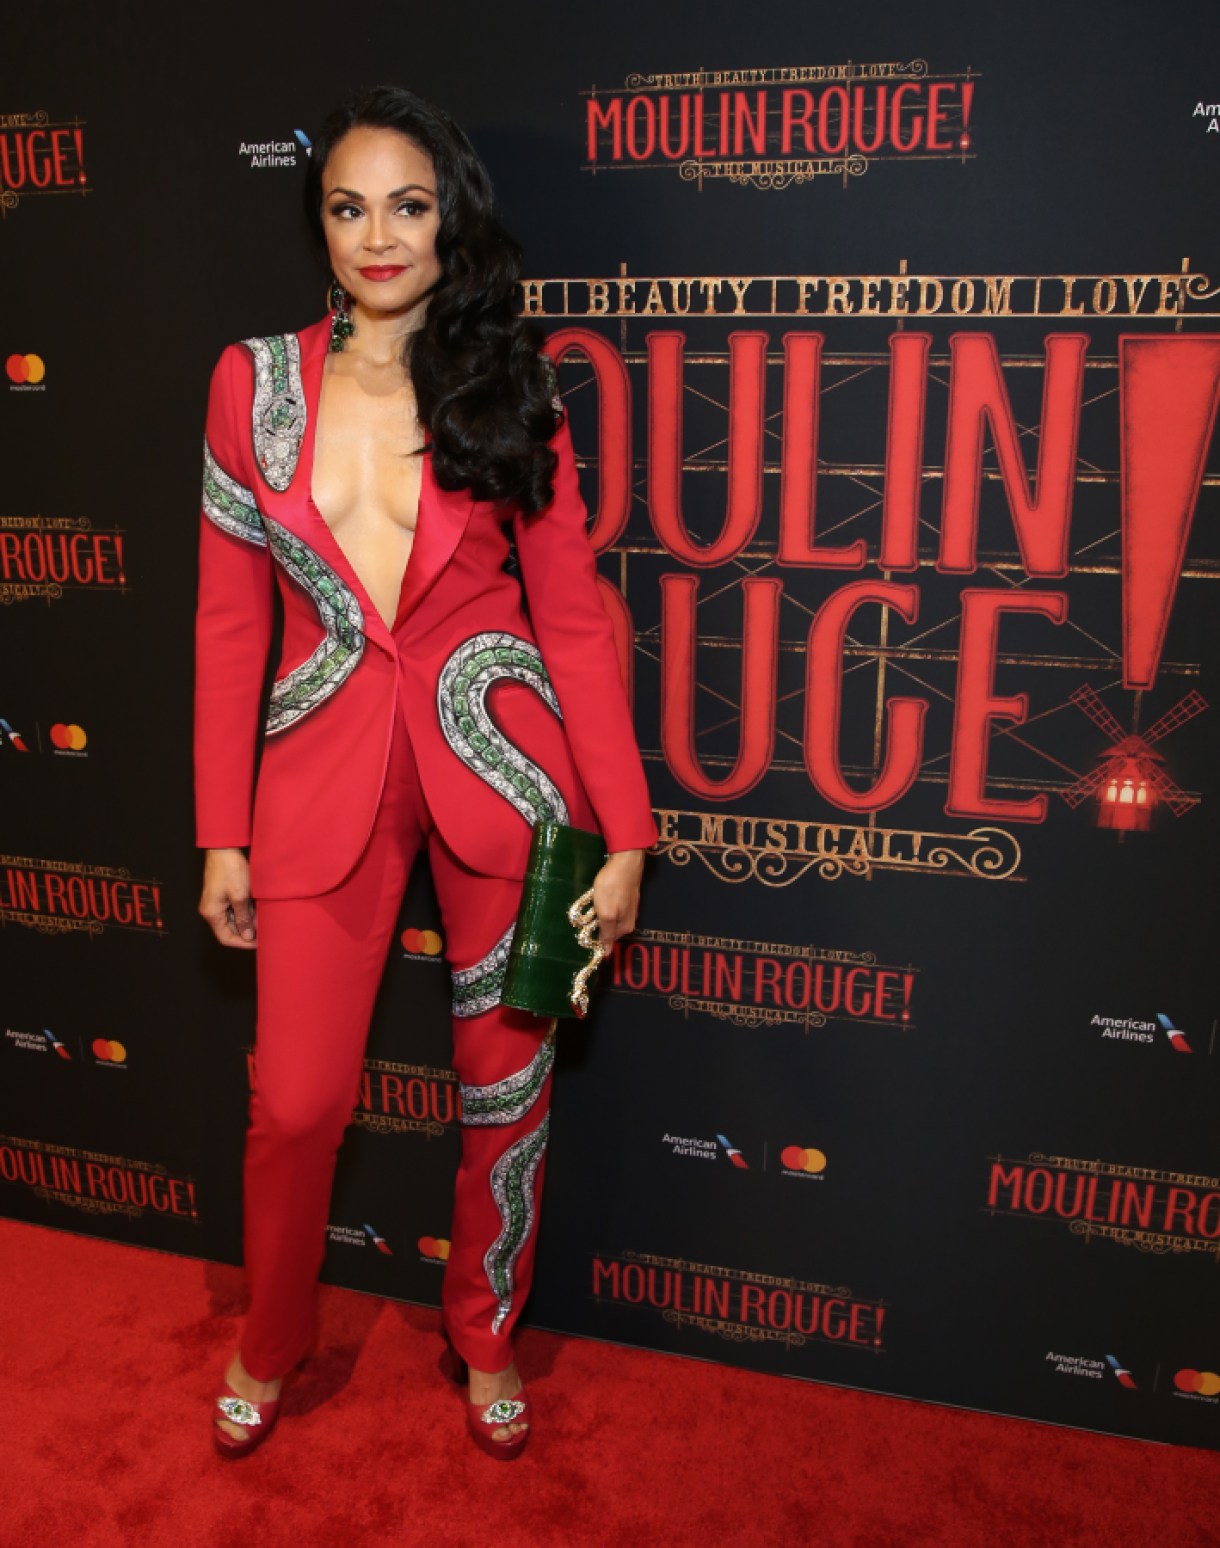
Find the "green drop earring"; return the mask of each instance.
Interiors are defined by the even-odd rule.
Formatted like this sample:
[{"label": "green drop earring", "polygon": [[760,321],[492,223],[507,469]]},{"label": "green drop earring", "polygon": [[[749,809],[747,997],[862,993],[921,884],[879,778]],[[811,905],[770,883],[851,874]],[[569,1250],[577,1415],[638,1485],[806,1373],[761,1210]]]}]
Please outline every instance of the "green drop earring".
[{"label": "green drop earring", "polygon": [[342,352],[348,339],[355,333],[355,325],[351,317],[351,296],[336,280],[332,280],[328,294],[328,304],[332,313],[331,318],[329,352]]}]

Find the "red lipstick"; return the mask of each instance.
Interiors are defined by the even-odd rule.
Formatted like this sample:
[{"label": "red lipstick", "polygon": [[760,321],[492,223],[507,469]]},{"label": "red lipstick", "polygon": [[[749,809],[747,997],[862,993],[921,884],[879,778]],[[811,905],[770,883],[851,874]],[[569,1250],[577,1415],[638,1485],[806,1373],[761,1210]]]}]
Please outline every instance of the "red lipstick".
[{"label": "red lipstick", "polygon": [[392,279],[404,271],[406,265],[377,265],[360,268],[358,271],[364,279],[374,282],[384,282]]}]

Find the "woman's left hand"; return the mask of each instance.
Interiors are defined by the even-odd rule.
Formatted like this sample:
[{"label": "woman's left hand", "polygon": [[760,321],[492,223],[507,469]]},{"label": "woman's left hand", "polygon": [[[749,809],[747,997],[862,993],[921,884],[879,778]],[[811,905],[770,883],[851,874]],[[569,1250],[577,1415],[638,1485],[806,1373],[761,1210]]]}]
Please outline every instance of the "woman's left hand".
[{"label": "woman's left hand", "polygon": [[644,851],[637,849],[611,853],[595,878],[593,886],[593,901],[598,921],[600,943],[609,951],[617,940],[627,935],[635,928],[644,862]]}]

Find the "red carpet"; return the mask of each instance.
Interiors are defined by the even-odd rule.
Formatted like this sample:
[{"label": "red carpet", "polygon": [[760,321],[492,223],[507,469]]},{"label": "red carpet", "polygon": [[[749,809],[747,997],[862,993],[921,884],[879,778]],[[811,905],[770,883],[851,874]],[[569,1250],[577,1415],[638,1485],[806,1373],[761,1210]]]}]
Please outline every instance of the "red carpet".
[{"label": "red carpet", "polygon": [[994,1548],[1189,1548],[1220,1543],[1220,1457],[745,1373],[705,1364],[527,1331],[519,1353],[538,1411],[538,1432],[521,1461],[505,1465],[483,1458],[464,1436],[457,1392],[440,1379],[436,1313],[328,1288],[322,1296],[320,1352],[295,1381],[281,1426],[264,1450],[237,1465],[214,1460],[207,1434],[207,1408],[237,1327],[242,1285],[238,1271],[0,1220],[1,1353],[5,1416],[0,1541],[4,1548],[315,1548],[389,1544],[468,1548],[763,1548]]}]

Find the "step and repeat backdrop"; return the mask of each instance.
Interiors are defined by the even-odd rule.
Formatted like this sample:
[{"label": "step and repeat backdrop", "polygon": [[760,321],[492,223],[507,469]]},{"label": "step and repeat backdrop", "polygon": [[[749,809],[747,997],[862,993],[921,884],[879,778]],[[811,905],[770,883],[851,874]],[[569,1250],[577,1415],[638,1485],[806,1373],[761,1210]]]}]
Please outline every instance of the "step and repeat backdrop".
[{"label": "step and repeat backdrop", "polygon": [[[238,1261],[241,1157],[254,1017],[252,960],[216,948],[197,917],[190,784],[191,637],[202,421],[210,367],[230,340],[300,328],[323,313],[325,284],[301,217],[302,173],[323,114],[354,85],[397,79],[447,105],[472,133],[528,255],[520,299],[556,359],[660,828],[638,934],[615,953],[595,1017],[563,1026],[538,1279],[530,1314],[538,1326],[782,1374],[1170,1442],[1220,1446],[1220,1061],[1214,957],[1220,523],[1220,236],[1214,10],[1188,4],[1151,29],[1141,5],[826,7],[767,0],[736,16],[642,6],[335,10],[305,1],[275,20],[236,6],[94,8],[78,3],[14,19],[0,87],[0,435],[0,944],[4,949],[0,1209],[12,1217],[205,1259]],[[328,1281],[435,1305],[446,1258],[459,1117],[440,920],[423,871],[406,897],[332,1205]]]}]

